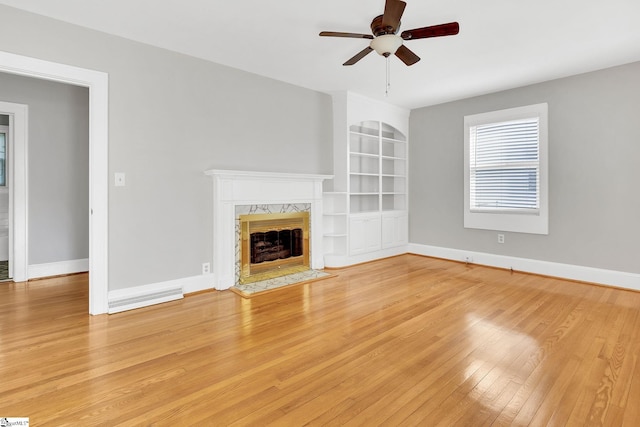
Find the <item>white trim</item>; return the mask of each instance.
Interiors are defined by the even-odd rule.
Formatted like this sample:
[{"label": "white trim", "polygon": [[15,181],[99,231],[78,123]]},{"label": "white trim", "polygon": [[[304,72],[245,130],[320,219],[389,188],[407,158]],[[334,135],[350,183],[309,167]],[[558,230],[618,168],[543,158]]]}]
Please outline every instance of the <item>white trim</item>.
[{"label": "white trim", "polygon": [[215,277],[213,273],[209,274],[189,277],[187,278],[181,279],[183,289],[185,294],[204,291],[211,290],[215,289],[214,284],[214,279]]},{"label": "white trim", "polygon": [[9,127],[11,135],[11,146],[9,150],[8,166],[9,202],[9,249],[10,253],[9,274],[15,282],[27,281],[28,243],[28,154],[28,105],[5,102],[0,102],[0,113],[8,114],[10,123]]},{"label": "white trim", "polygon": [[28,266],[28,279],[48,277],[67,274],[71,274],[89,271],[89,258],[85,259],[81,259],[57,262],[38,264],[33,264]]},{"label": "white trim", "polygon": [[[89,268],[91,273],[89,279],[89,313],[94,315],[108,312],[108,306],[108,140],[108,74],[101,72],[32,58],[0,51],[0,72],[4,72],[66,83],[89,88],[89,120],[90,178],[90,221]],[[23,215],[26,222],[27,213],[25,204],[25,212],[16,212],[15,222],[22,221],[17,215]],[[25,253],[25,268],[27,258]],[[20,272],[14,271],[14,276]]]},{"label": "white trim", "polygon": [[329,175],[265,172],[226,170],[211,169],[204,172],[213,179],[213,269],[215,288],[219,290],[225,290],[235,285],[235,273],[236,261],[235,206],[257,204],[280,204],[311,203],[310,217],[311,253],[310,266],[314,269],[324,269],[322,226],[322,181],[334,177]]},{"label": "white trim", "polygon": [[[539,234],[548,235],[548,107],[547,103],[542,103],[520,107],[465,116],[464,121],[464,227],[469,228]],[[524,214],[520,212],[486,212],[472,211],[470,205],[470,128],[477,125],[522,119],[539,117],[539,191],[540,205],[536,214]]]},{"label": "white trim", "polygon": [[315,182],[333,178],[333,175],[317,174],[284,173],[276,172],[245,171],[243,170],[231,170],[211,169],[204,172],[206,176],[216,176],[223,179],[229,179],[238,180],[245,179],[250,181],[254,181],[257,179],[267,179],[291,181],[308,181]]},{"label": "white trim", "polygon": [[381,249],[366,253],[346,256],[342,255],[326,254],[325,257],[325,264],[330,268],[340,268],[369,262],[385,258],[401,255],[408,253],[408,249],[407,245],[402,245],[396,247]]},{"label": "white trim", "polygon": [[531,273],[555,277],[640,291],[640,274],[582,266],[506,256],[425,245],[409,244],[409,253],[459,261],[469,261],[470,263]]}]

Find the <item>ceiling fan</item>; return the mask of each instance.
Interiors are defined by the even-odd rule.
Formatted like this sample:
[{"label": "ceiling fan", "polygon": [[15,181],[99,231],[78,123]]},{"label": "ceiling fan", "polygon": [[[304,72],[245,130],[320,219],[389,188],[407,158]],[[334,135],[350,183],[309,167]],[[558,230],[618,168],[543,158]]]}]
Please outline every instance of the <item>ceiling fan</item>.
[{"label": "ceiling fan", "polygon": [[322,36],[356,38],[371,39],[370,45],[342,64],[348,66],[356,63],[374,50],[382,56],[387,57],[394,54],[409,67],[421,59],[412,51],[403,44],[404,41],[427,38],[454,35],[459,33],[459,24],[454,22],[402,31],[399,36],[397,33],[400,27],[400,20],[406,6],[406,2],[399,0],[386,0],[384,14],[375,17],[371,23],[371,28],[373,35],[341,32],[323,31],[318,35]]}]

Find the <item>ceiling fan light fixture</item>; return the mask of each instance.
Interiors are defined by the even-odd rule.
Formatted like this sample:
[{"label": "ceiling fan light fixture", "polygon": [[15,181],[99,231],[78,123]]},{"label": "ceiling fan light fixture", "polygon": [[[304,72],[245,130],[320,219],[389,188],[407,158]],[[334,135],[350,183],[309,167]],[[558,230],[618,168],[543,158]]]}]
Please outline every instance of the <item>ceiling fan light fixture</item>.
[{"label": "ceiling fan light fixture", "polygon": [[372,34],[366,34],[345,32],[323,31],[318,35],[322,36],[341,37],[367,39],[371,40],[368,46],[348,60],[342,65],[350,66],[355,64],[374,50],[380,55],[388,59],[392,55],[397,56],[405,65],[410,66],[420,61],[420,57],[404,45],[405,41],[455,35],[459,33],[459,22],[452,22],[407,30],[398,34],[403,13],[407,3],[402,0],[385,0],[384,13],[373,18],[370,26]]},{"label": "ceiling fan light fixture", "polygon": [[395,53],[399,47],[403,44],[403,40],[400,36],[393,34],[385,34],[374,38],[370,43],[370,47],[376,51],[380,55],[387,57]]}]

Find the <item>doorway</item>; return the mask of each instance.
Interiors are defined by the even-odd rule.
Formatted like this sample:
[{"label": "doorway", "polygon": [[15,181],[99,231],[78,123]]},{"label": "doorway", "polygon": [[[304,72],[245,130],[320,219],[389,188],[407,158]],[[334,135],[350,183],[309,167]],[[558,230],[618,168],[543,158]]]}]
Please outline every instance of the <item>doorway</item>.
[{"label": "doorway", "polygon": [[[107,313],[108,305],[108,75],[105,73],[37,59],[0,51],[0,71],[8,73],[61,82],[89,88],[89,174],[90,178],[89,225],[89,313],[93,315]],[[14,266],[14,280],[22,281],[27,279],[27,195],[26,176],[17,178],[13,188],[14,198],[24,197],[24,208],[15,202],[13,227],[14,231],[14,255],[12,259]],[[20,145],[19,140],[27,141],[26,111],[14,114],[13,134],[16,148]],[[16,149],[14,155],[16,162],[24,162],[26,157]],[[24,188],[18,186],[19,178],[23,178]]]},{"label": "doorway", "polygon": [[27,281],[27,201],[26,170],[28,109],[26,105],[4,102],[0,102],[0,114],[8,116],[9,144],[11,149],[7,157],[6,168],[7,174],[6,179],[10,184],[11,189],[8,193],[8,235],[9,257],[10,261],[8,274],[16,281]]},{"label": "doorway", "polygon": [[0,281],[4,281],[11,278],[10,271],[10,255],[9,238],[10,222],[9,213],[11,209],[10,204],[10,186],[8,181],[7,164],[7,156],[10,144],[10,140],[9,115],[0,115]]}]

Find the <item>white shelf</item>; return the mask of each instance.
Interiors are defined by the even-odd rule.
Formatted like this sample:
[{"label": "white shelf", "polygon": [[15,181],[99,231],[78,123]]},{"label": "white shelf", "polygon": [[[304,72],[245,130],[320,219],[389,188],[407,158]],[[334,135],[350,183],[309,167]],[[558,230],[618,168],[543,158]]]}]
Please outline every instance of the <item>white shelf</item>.
[{"label": "white shelf", "polygon": [[381,139],[384,142],[395,143],[402,144],[406,144],[406,142],[407,141],[390,138],[388,138],[383,136]]},{"label": "white shelf", "polygon": [[366,132],[351,130],[349,132],[354,135],[364,136],[376,138],[378,137],[378,131],[375,129],[369,129],[370,132]]},{"label": "white shelf", "polygon": [[347,235],[346,233],[342,234],[334,233],[327,233],[323,235],[325,236],[323,237],[331,237],[336,238],[343,237],[347,237]]},{"label": "white shelf", "polygon": [[350,153],[351,156],[364,157],[376,158],[381,157],[379,156],[381,155],[372,153],[354,152],[350,152]]}]

